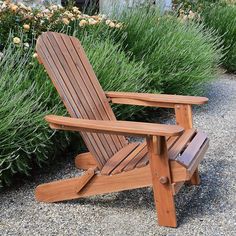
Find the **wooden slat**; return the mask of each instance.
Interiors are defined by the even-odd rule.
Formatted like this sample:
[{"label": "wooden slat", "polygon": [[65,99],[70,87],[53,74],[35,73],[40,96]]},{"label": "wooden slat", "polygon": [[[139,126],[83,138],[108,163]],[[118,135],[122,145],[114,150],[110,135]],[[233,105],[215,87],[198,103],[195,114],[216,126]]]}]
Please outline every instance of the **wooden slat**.
[{"label": "wooden slat", "polygon": [[[77,104],[74,100],[75,99],[69,90],[69,89],[66,85],[63,79],[63,78],[67,77],[62,67],[60,62],[55,53],[54,50],[48,48],[50,45],[50,43],[45,44],[43,40],[43,36],[41,36],[38,40],[37,46],[37,50],[38,54],[43,58],[41,58],[44,63],[44,65],[52,80],[67,109],[72,117],[80,117],[79,108]],[[95,139],[93,138],[93,134],[88,134],[86,135],[82,133],[81,134],[88,148],[94,152],[92,153],[96,153],[97,158],[98,157],[102,156],[101,150],[97,144]],[[104,165],[104,161],[102,159],[98,158],[97,159],[98,167],[100,168]],[[45,40],[47,43],[47,38]],[[57,66],[56,68],[54,67]]]},{"label": "wooden slat", "polygon": [[145,101],[156,102],[161,103],[165,103],[184,104],[204,104],[208,102],[208,99],[204,97],[187,96],[177,95],[157,94],[142,93],[122,92],[118,92],[108,91],[110,92],[106,92],[107,97],[110,98],[118,98],[131,99],[135,99]]},{"label": "wooden slat", "polygon": [[90,168],[78,179],[80,180],[78,184],[76,186],[76,193],[79,193],[86,185],[94,176],[95,174],[95,169],[91,168]]},{"label": "wooden slat", "polygon": [[181,136],[174,137],[176,136],[174,136],[170,137],[167,141],[167,148],[168,150],[172,148],[172,147],[175,143],[180,137]]},{"label": "wooden slat", "polygon": [[97,133],[112,133],[135,136],[159,135],[161,136],[170,135],[176,136],[182,134],[184,129],[179,126],[173,125],[156,124],[140,122],[124,121],[113,121],[95,120],[79,119],[67,117],[51,115],[45,117],[46,121],[50,123],[50,127],[55,129],[62,130],[81,131],[85,131]]},{"label": "wooden slat", "polygon": [[202,133],[204,132],[199,131],[188,146],[187,147],[182,154],[183,155],[178,156],[176,159],[177,162],[183,165],[187,168],[189,167],[191,163],[194,159],[194,158],[197,154],[205,141],[207,138],[206,134]]},{"label": "wooden slat", "polygon": [[[61,38],[63,43],[60,44],[63,53],[66,54],[67,62],[70,67],[70,69],[74,75],[75,80],[76,90],[80,89],[80,96],[84,95],[82,96],[86,99],[89,109],[90,113],[89,118],[92,119],[105,119],[109,120],[103,106],[100,106],[100,102],[99,97],[96,92],[92,83],[89,79],[89,77],[85,71],[79,57],[76,52],[77,51],[74,47],[69,37],[65,35],[60,34],[54,34],[54,36],[59,43]],[[105,135],[105,141],[107,144],[106,150],[109,151],[109,148],[112,148],[111,153],[109,153],[109,157],[112,155],[119,150],[122,146],[117,146],[116,144],[118,140],[117,136],[114,136],[114,141],[111,135]],[[104,143],[104,139],[102,142]]]},{"label": "wooden slat", "polygon": [[[40,60],[44,65],[69,112],[72,117],[102,120],[116,120],[105,95],[96,77],[81,45],[76,38],[57,33],[47,32],[41,35],[37,42],[36,49]],[[100,169],[111,156],[127,144],[127,142],[124,136],[120,136],[108,134],[93,134],[85,132],[80,132],[88,148],[96,159]]]},{"label": "wooden slat", "polygon": [[[90,101],[91,99],[87,92],[87,94],[83,94],[87,91],[86,90],[82,82],[78,85],[77,80],[79,79],[78,72],[76,75],[76,69],[70,55],[69,55],[67,50],[59,34],[49,32],[44,36],[44,40],[47,40],[47,44],[51,45],[50,50],[54,50],[55,54],[58,58],[59,64],[60,62],[65,73],[64,79],[66,84],[70,89],[72,95],[80,105],[79,109],[82,117],[86,119],[96,119],[92,111],[95,110],[95,104]],[[103,157],[107,160],[114,154],[110,149],[109,144],[103,134],[99,135],[95,134],[94,137],[100,148],[102,152]],[[92,107],[90,107],[90,103],[93,103]],[[55,38],[57,34],[60,37]]]},{"label": "wooden slat", "polygon": [[[98,97],[102,106],[100,107],[101,109],[104,108],[105,112],[106,113],[109,120],[116,120],[116,118],[107,100],[104,92],[98,80],[97,79],[92,67],[81,44],[78,39],[77,39],[74,37],[70,37],[70,39],[74,47],[74,48],[79,56],[80,60],[83,65],[83,67],[87,73],[88,74],[88,78],[90,79],[93,86],[96,91]],[[126,146],[127,142],[124,136],[118,136],[118,141],[117,145],[121,145],[121,147],[122,147]],[[80,69],[82,69],[81,66]]]},{"label": "wooden slat", "polygon": [[138,162],[146,155],[147,155],[148,151],[146,144],[145,147],[134,157],[136,158],[133,158],[123,170],[124,171],[129,171],[135,168]]},{"label": "wooden slat", "polygon": [[75,186],[80,183],[80,177],[56,181],[49,183],[39,185],[36,189],[35,192],[36,199],[39,201],[48,202],[56,202],[66,200],[81,198],[90,196],[94,195],[103,194],[121,191],[139,188],[147,187],[152,185],[151,178],[150,167],[148,166],[146,167],[137,169],[127,172],[123,172],[119,174],[115,175],[95,175],[87,185],[77,194],[75,190]]},{"label": "wooden slat", "polygon": [[109,175],[131,152],[135,150],[140,143],[131,143],[119,151],[111,158],[110,158],[104,166],[102,170],[101,169],[101,174],[104,175]]},{"label": "wooden slat", "polygon": [[188,129],[190,130],[186,130],[172,147],[169,151],[169,158],[170,160],[174,160],[178,155],[180,153],[181,153],[191,139],[194,135],[196,131],[195,129]]},{"label": "wooden slat", "polygon": [[140,168],[148,164],[149,162],[149,158],[148,153],[137,163],[136,167],[139,168]]},{"label": "wooden slat", "polygon": [[197,168],[197,167],[200,163],[204,157],[205,154],[209,147],[209,139],[206,139],[204,143],[199,151],[195,157],[193,162],[191,162],[190,166],[188,168],[188,172],[192,179],[192,176],[195,172]]},{"label": "wooden slat", "polygon": [[138,106],[155,107],[172,108],[174,108],[175,104],[171,103],[162,103],[149,101],[145,101],[136,99],[120,98],[111,98],[110,101],[114,104],[119,104],[134,105]]},{"label": "wooden slat", "polygon": [[131,160],[135,159],[138,154],[145,148],[146,144],[146,142],[142,143],[127,156],[117,167],[113,170],[111,174],[117,174],[122,172],[124,168],[128,165]]}]

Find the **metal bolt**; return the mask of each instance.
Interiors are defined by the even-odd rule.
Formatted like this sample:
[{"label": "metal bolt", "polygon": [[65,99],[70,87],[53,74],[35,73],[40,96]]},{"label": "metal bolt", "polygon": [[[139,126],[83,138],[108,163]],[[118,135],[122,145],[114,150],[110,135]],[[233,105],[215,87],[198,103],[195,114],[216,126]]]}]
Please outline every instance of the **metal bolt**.
[{"label": "metal bolt", "polygon": [[168,181],[168,177],[164,176],[162,176],[159,178],[159,182],[162,184],[167,184],[169,180]]}]

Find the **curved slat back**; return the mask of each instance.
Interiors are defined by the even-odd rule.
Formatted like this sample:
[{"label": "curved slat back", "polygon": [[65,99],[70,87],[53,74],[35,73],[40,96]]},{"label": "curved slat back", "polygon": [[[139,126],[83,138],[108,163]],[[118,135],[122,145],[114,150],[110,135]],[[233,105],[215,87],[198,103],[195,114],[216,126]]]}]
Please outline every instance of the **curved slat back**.
[{"label": "curved slat back", "polygon": [[[43,64],[67,109],[71,117],[98,120],[116,120],[115,116],[100,85],[85,53],[78,39],[67,35],[53,32],[45,32],[37,40],[36,48],[39,59]],[[122,148],[128,144],[123,136],[80,132],[89,150],[96,159],[99,168],[101,169],[108,160],[117,152]]]}]

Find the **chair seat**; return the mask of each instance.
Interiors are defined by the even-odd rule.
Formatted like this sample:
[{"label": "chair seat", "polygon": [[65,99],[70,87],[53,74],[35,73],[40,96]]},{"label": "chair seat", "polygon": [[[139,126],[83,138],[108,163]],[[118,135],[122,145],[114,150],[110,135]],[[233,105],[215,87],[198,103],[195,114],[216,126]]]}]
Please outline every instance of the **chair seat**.
[{"label": "chair seat", "polygon": [[[173,137],[166,137],[167,141],[167,146],[169,158],[170,161],[175,161],[187,168],[191,165],[193,161],[195,156],[200,152],[201,148],[206,141],[207,137],[204,133],[195,129],[187,129],[181,136]],[[111,158],[106,163],[101,171],[101,175],[113,175],[118,174],[124,171],[129,171],[135,168],[140,168],[145,166],[149,164],[148,151],[146,142],[141,143],[139,142],[129,144],[118,152]]]}]

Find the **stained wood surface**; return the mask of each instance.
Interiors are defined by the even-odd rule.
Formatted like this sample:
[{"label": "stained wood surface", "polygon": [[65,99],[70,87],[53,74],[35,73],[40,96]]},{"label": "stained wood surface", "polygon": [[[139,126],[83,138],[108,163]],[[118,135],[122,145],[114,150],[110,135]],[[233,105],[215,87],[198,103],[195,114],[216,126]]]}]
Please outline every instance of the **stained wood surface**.
[{"label": "stained wood surface", "polygon": [[[169,165],[169,161],[166,141],[164,137],[159,137],[158,136],[159,140],[152,136],[147,137],[147,142],[149,153],[150,168],[152,177],[152,181],[154,196],[155,204],[157,209],[158,221],[159,225],[173,227],[177,227],[177,223],[175,206],[172,187],[171,182],[172,182],[171,177],[171,170]],[[162,179],[166,178],[168,182],[164,184],[160,182],[161,177]],[[160,150],[156,150],[156,146],[158,146]]]},{"label": "stained wood surface", "polygon": [[76,168],[77,168],[81,169],[86,170],[90,168],[94,168],[97,167],[97,164],[94,158],[90,152],[85,152],[87,153],[82,153],[76,156],[75,159],[75,164]]},{"label": "stained wood surface", "polygon": [[95,175],[82,190],[78,194],[75,188],[80,182],[80,177],[56,181],[49,183],[40,185],[36,188],[35,192],[35,196],[38,201],[49,202],[56,202],[66,200],[81,198],[96,195],[127,190],[146,187],[152,185],[151,179],[151,175],[149,166],[145,166],[147,167],[135,169],[128,172],[124,172],[120,174],[111,176],[101,175]]},{"label": "stained wood surface", "polygon": [[186,96],[177,95],[157,94],[142,93],[122,92],[118,92],[108,91],[110,92],[106,92],[106,96],[111,99],[117,98],[122,99],[130,99],[143,101],[152,102],[162,103],[179,104],[204,104],[208,102],[208,98],[204,97]]},{"label": "stained wood surface", "polygon": [[80,182],[81,183],[78,183],[75,189],[78,194],[86,185],[94,176],[95,174],[95,170],[94,168],[90,168],[79,178]]},{"label": "stained wood surface", "polygon": [[[193,168],[197,169],[196,163],[200,163],[198,156],[200,152],[201,154],[200,160],[202,160],[203,155],[202,152],[205,154],[207,147],[204,146],[205,142],[206,142],[204,138],[202,145],[197,141],[199,139],[197,133],[196,129],[189,129],[184,132],[177,140],[176,138],[174,145],[169,145],[169,142],[173,142],[171,138],[167,139],[168,159],[169,157],[171,168],[171,172],[173,172],[175,176],[172,176],[176,182],[187,180],[189,180],[192,175]],[[114,175],[119,173],[129,171],[135,168],[140,168],[145,166],[149,164],[149,159],[148,155],[147,142],[141,143],[131,143],[122,150],[116,153],[105,165],[101,171],[103,175],[107,175],[111,174]],[[181,161],[181,156],[184,153],[190,155],[191,159],[190,163],[194,162],[196,166],[189,168],[190,164],[188,166],[184,165]],[[90,153],[85,153],[87,154],[82,154],[81,165],[89,166],[91,162],[92,157]],[[196,146],[196,151],[192,152],[187,148],[189,147]],[[84,156],[89,155],[88,165]],[[156,146],[154,151],[158,154],[157,148]],[[190,144],[193,142],[192,146]],[[198,132],[201,134],[201,131]],[[79,162],[79,156],[78,159]]]},{"label": "stained wood surface", "polygon": [[187,168],[189,167],[197,154],[206,140],[207,138],[206,134],[202,133],[204,132],[199,131],[190,143],[186,148],[182,154],[176,158],[176,161],[181,164],[183,165]]},{"label": "stained wood surface", "polygon": [[121,134],[135,136],[135,135],[140,136],[154,135],[169,136],[177,136],[182,134],[184,129],[182,127],[175,125],[156,124],[150,123],[139,122],[123,121],[116,121],[94,120],[80,119],[51,115],[45,117],[46,121],[50,123],[50,127],[56,129],[63,130],[80,131],[84,131],[91,132]]},{"label": "stained wood surface", "polygon": [[[36,48],[39,59],[43,64],[49,75],[68,111],[71,117],[98,120],[116,120],[115,116],[99,83],[88,60],[84,51],[78,39],[62,34],[50,32],[44,33],[38,38]],[[107,160],[123,147],[127,145],[127,142],[123,136],[119,136],[109,134],[80,132],[88,148],[95,158],[100,170]]]}]

